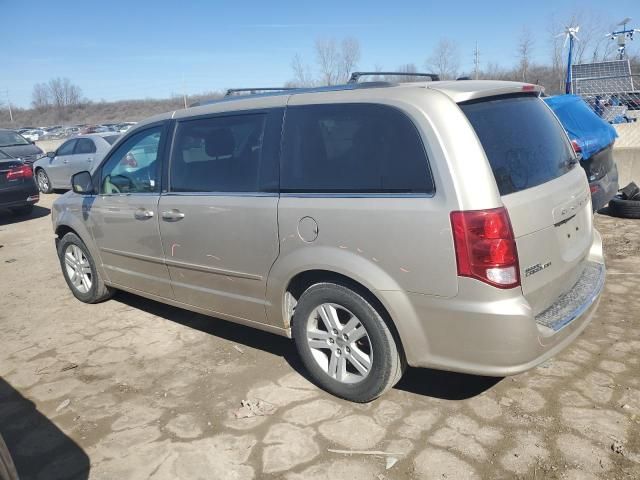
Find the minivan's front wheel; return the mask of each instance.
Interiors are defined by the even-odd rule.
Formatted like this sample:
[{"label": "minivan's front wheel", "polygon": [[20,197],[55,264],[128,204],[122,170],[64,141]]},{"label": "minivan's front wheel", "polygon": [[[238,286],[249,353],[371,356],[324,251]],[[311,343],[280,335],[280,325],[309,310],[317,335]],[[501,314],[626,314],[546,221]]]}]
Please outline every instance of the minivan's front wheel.
[{"label": "minivan's front wheel", "polygon": [[113,289],[106,286],[98,273],[94,262],[85,245],[79,237],[73,233],[67,233],[60,241],[58,245],[58,254],[64,277],[70,289],[76,298],[85,303],[96,303],[110,298],[113,294]]},{"label": "minivan's front wheel", "polygon": [[376,398],[397,383],[404,371],[400,352],[391,331],[377,310],[361,295],[348,287],[333,283],[319,283],[306,290],[299,299],[292,321],[292,334],[302,361],[314,381],[322,388],[337,396],[356,402],[367,402]]}]

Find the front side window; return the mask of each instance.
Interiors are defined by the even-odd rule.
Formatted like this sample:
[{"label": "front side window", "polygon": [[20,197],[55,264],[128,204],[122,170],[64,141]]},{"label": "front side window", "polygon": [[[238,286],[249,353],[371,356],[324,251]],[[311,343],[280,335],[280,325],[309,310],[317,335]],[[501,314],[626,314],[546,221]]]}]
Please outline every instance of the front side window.
[{"label": "front side window", "polygon": [[59,147],[56,153],[56,155],[60,156],[69,155],[73,154],[74,148],[76,144],[77,140],[74,139],[66,142]]},{"label": "front side window", "polygon": [[260,113],[196,119],[180,122],[177,127],[174,142],[170,172],[170,190],[175,192],[261,192],[261,178],[263,155],[263,143],[267,114]]},{"label": "front side window", "polygon": [[136,133],[119,146],[115,152],[111,155],[102,169],[100,190],[102,194],[120,194],[157,192],[159,188],[158,175],[159,160],[158,155],[163,127],[158,126]]},{"label": "front side window", "polygon": [[405,114],[394,108],[375,104],[332,104],[289,107],[286,114],[281,175],[281,188],[283,192],[336,193],[433,194],[434,186],[422,140],[414,124]]},{"label": "front side window", "polygon": [[94,142],[90,139],[86,138],[78,139],[76,147],[74,151],[75,154],[90,154],[96,152],[96,148]]}]

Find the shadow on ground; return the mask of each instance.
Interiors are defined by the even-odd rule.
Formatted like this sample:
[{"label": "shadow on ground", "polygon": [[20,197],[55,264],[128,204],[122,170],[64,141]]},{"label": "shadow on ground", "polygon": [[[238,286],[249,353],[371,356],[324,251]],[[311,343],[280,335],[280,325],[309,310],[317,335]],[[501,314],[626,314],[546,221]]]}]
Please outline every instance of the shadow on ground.
[{"label": "shadow on ground", "polygon": [[13,224],[28,220],[40,218],[46,216],[50,214],[50,209],[48,208],[35,205],[33,210],[30,214],[26,215],[16,215],[12,213],[6,209],[0,209],[0,226]]},{"label": "shadow on ground", "polygon": [[35,408],[34,403],[24,397],[8,383],[0,377],[0,431],[12,457],[20,479],[24,480],[33,478],[54,479],[72,479],[83,480],[88,478],[90,466],[89,458],[82,448],[64,433],[50,420]]},{"label": "shadow on ground", "polygon": [[[292,341],[283,337],[249,327],[195,313],[124,292],[120,292],[115,299],[129,306],[220,338],[283,357],[299,374],[310,380],[300,361]],[[420,395],[449,400],[461,400],[476,396],[496,385],[502,378],[471,375],[427,369],[408,368],[402,380],[396,385],[396,389]]]}]

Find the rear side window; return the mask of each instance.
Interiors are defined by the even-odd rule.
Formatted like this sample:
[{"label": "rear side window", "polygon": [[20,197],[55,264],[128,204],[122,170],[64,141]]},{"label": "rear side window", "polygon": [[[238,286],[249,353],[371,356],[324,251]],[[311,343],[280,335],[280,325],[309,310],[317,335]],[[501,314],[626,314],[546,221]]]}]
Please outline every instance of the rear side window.
[{"label": "rear side window", "polygon": [[372,104],[334,104],[291,107],[287,109],[280,180],[282,192],[319,193],[433,193],[434,186],[422,140],[413,122],[403,112],[391,107]]},{"label": "rear side window", "polygon": [[77,143],[74,152],[76,154],[90,154],[96,152],[96,148],[94,143],[91,139],[85,138],[77,139]]},{"label": "rear side window", "polygon": [[113,135],[109,136],[106,136],[102,137],[103,139],[111,145],[113,145],[120,136],[118,135]]},{"label": "rear side window", "polygon": [[527,189],[547,182],[561,176],[571,170],[576,164],[569,144],[561,126],[544,102],[535,96],[519,96],[517,97],[504,97],[461,104],[460,107],[468,118],[481,142],[493,172],[500,194],[504,195]]},{"label": "rear side window", "polygon": [[272,149],[278,146],[281,122],[274,125],[276,129],[266,136],[270,138],[275,135],[275,142],[265,138],[269,115],[277,116],[277,112],[267,113],[243,114],[205,118],[183,121],[178,124],[175,136],[170,171],[170,190],[174,192],[251,192],[274,191],[277,186],[277,152]]}]

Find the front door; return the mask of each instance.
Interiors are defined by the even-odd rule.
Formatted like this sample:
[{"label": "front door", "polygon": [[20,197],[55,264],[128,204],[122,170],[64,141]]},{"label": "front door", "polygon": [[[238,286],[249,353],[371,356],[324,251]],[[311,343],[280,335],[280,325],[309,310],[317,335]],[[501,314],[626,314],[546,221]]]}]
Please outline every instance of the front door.
[{"label": "front door", "polygon": [[279,144],[283,113],[282,109],[202,118],[177,122],[169,174],[169,190],[161,196],[159,207],[161,236],[176,300],[216,313],[261,323],[265,322],[265,295],[267,275],[279,252],[277,217],[277,185]]},{"label": "front door", "polygon": [[73,152],[78,139],[71,139],[62,144],[55,152],[55,157],[47,159],[49,162],[46,169],[47,174],[54,188],[62,188],[69,187],[70,182],[69,163],[73,157]]},{"label": "front door", "polygon": [[[112,153],[96,173],[100,178],[99,192],[89,210],[93,234],[99,249],[104,269],[111,282],[119,286],[165,298],[173,298],[158,228],[159,183],[165,125],[157,125],[133,134]],[[132,161],[138,152],[143,152],[149,161],[138,164]]]}]

